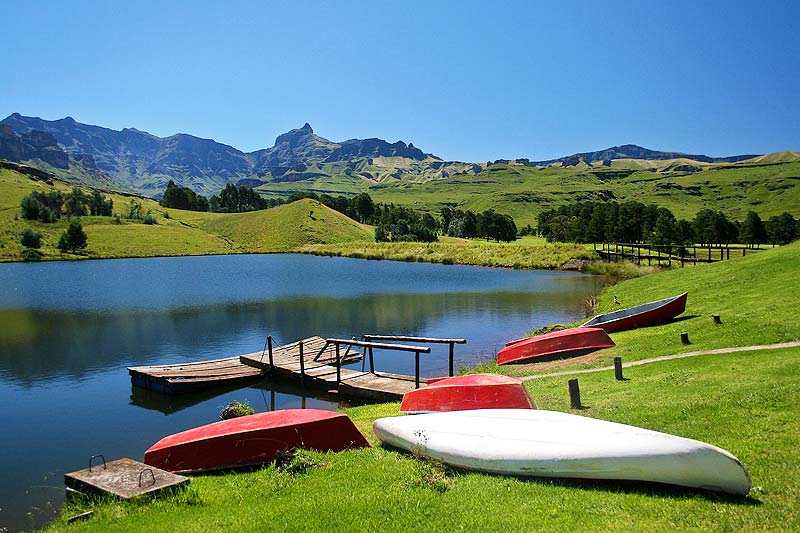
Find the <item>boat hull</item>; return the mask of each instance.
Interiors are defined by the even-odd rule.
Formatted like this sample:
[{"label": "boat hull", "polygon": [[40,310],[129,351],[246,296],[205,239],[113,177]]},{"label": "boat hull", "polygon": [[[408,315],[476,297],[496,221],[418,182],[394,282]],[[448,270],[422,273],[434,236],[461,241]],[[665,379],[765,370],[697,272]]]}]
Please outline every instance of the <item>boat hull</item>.
[{"label": "boat hull", "polygon": [[218,422],[195,428],[163,438],[145,452],[144,460],[146,464],[176,473],[194,473],[262,464],[271,462],[280,454],[299,448],[327,451],[340,451],[352,448],[369,447],[368,443],[346,414],[312,409],[292,409],[257,414]]},{"label": "boat hull", "polygon": [[580,326],[584,327],[602,328],[608,333],[661,324],[667,322],[685,311],[688,292],[677,296],[652,302],[635,307],[598,315]]},{"label": "boat hull", "polygon": [[472,374],[432,381],[424,387],[405,394],[400,407],[401,412],[410,413],[459,411],[463,410],[504,408],[527,409],[536,409],[535,405],[528,395],[521,379],[495,374]]},{"label": "boat hull", "polygon": [[749,475],[738,459],[725,450],[703,442],[640,428],[564,413],[539,410],[476,410],[377,419],[373,425],[373,432],[384,444],[437,460],[456,467],[498,474],[557,478],[646,482],[709,490],[742,496],[748,494],[751,484]]},{"label": "boat hull", "polygon": [[586,328],[582,327],[562,330],[521,340],[503,348],[497,354],[497,365],[525,362],[537,359],[541,360],[554,357],[573,355],[615,346],[614,342],[609,338],[607,332],[600,328]]}]

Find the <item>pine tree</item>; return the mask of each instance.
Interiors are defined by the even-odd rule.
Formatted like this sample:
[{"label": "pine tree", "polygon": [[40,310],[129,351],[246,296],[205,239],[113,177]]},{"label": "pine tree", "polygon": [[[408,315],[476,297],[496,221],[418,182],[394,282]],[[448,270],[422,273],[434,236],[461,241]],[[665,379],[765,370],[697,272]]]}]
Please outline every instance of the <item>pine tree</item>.
[{"label": "pine tree", "polygon": [[63,253],[70,250],[74,253],[79,249],[84,249],[87,245],[87,237],[82,228],[80,220],[76,218],[70,220],[68,228],[65,231],[61,236],[58,243],[59,250]]}]

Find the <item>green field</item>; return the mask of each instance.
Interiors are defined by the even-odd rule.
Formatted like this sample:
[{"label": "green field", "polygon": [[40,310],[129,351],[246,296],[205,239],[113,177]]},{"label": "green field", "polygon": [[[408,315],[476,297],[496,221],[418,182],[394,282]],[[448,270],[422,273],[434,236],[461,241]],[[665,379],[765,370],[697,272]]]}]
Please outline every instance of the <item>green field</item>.
[{"label": "green field", "polygon": [[[754,210],[764,219],[788,211],[796,217],[800,215],[800,161],[793,155],[770,154],[770,159],[739,164],[708,164],[680,160],[660,161],[622,160],[614,161],[611,168],[582,165],[575,167],[532,167],[514,164],[493,165],[477,175],[465,174],[421,182],[398,180],[375,182],[351,176],[337,176],[290,182],[267,183],[258,189],[269,196],[285,197],[296,191],[312,191],[331,194],[368,192],[376,202],[401,204],[436,213],[445,205],[481,212],[490,208],[514,217],[518,227],[530,224],[535,227],[536,217],[541,211],[576,201],[635,201],[655,204],[670,209],[678,218],[691,219],[700,209],[709,208],[720,210],[733,220],[743,220],[748,211]],[[689,163],[701,170],[692,173],[667,170],[682,163]],[[653,173],[649,168],[661,169]]]},{"label": "green field", "polygon": [[[329,531],[333,530],[384,531],[413,530],[450,531],[454,530],[523,531],[544,529],[560,531],[635,530],[797,530],[800,526],[800,463],[796,460],[800,434],[800,348],[700,356],[626,368],[626,381],[616,381],[610,371],[579,376],[584,409],[575,413],[703,440],[727,449],[745,464],[754,483],[748,498],[731,498],[705,492],[621,484],[515,478],[457,471],[382,447],[333,454],[303,452],[285,467],[270,466],[254,472],[194,477],[188,491],[158,500],[123,503],[78,501],[67,506],[51,530],[127,531],[288,530]],[[799,297],[793,278],[800,255],[800,242],[736,261],[684,268],[627,281],[606,290],[600,299],[600,309],[608,309],[614,294],[626,305],[689,290],[688,320],[614,335],[617,352],[627,359],[649,357],[671,352],[792,340],[800,338],[800,320],[792,311]],[[566,376],[530,380],[525,384],[540,409],[570,411]],[[398,415],[398,403],[344,409],[376,446],[370,427],[377,417]],[[90,509],[96,511],[92,519],[68,525],[65,518]],[[694,345],[684,348],[675,341],[679,330],[689,331]],[[711,312],[721,313],[723,325],[713,326]]]},{"label": "green field", "polygon": [[152,212],[159,224],[149,225],[125,219],[133,197],[109,193],[114,203],[114,214],[121,217],[118,224],[113,217],[81,217],[88,240],[88,248],[78,255],[60,253],[56,247],[60,235],[68,224],[64,218],[54,223],[43,223],[19,218],[21,199],[33,190],[69,192],[73,185],[57,181],[50,185],[10,170],[0,168],[0,261],[20,260],[23,249],[19,239],[24,228],[31,228],[43,235],[42,253],[45,259],[70,259],[193,255],[236,253],[282,252],[312,244],[373,240],[373,230],[313,200],[303,200],[268,210],[236,214],[204,213],[164,208],[153,200],[138,198],[143,213]]}]

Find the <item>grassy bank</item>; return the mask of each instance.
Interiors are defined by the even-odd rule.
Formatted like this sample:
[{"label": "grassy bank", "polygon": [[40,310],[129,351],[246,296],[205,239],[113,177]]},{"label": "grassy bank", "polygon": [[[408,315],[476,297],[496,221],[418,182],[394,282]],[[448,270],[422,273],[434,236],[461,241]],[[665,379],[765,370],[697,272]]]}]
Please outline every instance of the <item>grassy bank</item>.
[{"label": "grassy bank", "polygon": [[[586,368],[609,365],[619,355],[624,362],[677,353],[718,348],[766,344],[800,339],[800,318],[794,310],[800,298],[800,286],[797,282],[797,266],[800,262],[800,241],[780,248],[765,250],[753,255],[734,260],[675,269],[622,282],[606,290],[598,298],[597,313],[629,307],[689,291],[686,312],[668,324],[610,334],[617,346],[568,363],[571,368]],[[543,367],[553,371],[552,365],[544,363],[498,367],[491,363],[481,366],[478,370],[523,375],[541,373]],[[679,337],[682,332],[688,333],[691,344],[683,345]],[[714,324],[712,316],[719,313],[722,324]],[[613,306],[614,295],[619,299],[621,306]]]},{"label": "grassy bank", "polygon": [[[587,408],[578,414],[636,425],[711,442],[732,451],[747,466],[755,486],[748,499],[731,499],[707,493],[623,485],[526,479],[458,472],[380,447],[337,454],[305,453],[286,469],[271,466],[256,472],[194,477],[187,492],[160,500],[128,503],[72,504],[63,511],[64,518],[92,508],[96,515],[87,521],[68,525],[61,518],[50,530],[126,531],[289,530],[323,531],[474,530],[648,530],[683,529],[706,530],[792,530],[800,527],[800,511],[795,504],[800,497],[800,466],[795,459],[800,440],[800,425],[797,406],[800,401],[800,348],[767,352],[750,352],[659,363],[627,370],[629,381],[618,382],[608,375],[581,376],[581,387]],[[566,378],[551,378],[527,383],[540,408],[569,411]],[[347,409],[348,413],[376,445],[369,428],[374,418],[399,414],[397,403]]]},{"label": "grassy bank", "polygon": [[439,242],[427,243],[378,243],[369,241],[307,246],[297,249],[304,253],[371,259],[452,264],[525,269],[548,269],[557,268],[573,258],[589,259],[595,254],[580,245],[557,243],[548,243],[542,238],[527,237],[512,243],[497,243],[489,241],[460,239],[441,237]]}]

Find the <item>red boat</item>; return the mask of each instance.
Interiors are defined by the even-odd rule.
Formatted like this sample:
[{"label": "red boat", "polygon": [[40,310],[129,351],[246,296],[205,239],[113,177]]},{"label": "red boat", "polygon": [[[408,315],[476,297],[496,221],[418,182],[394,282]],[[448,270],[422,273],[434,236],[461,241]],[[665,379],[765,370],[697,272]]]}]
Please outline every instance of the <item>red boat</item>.
[{"label": "red boat", "polygon": [[298,448],[326,451],[339,451],[370,446],[346,414],[329,411],[310,409],[289,409],[246,416],[214,423],[192,429],[163,438],[145,452],[144,460],[146,464],[177,473],[194,473],[269,463],[279,454]]},{"label": "red boat", "polygon": [[607,332],[600,328],[581,327],[562,330],[538,336],[520,340],[501,349],[497,354],[497,361],[498,365],[513,363],[524,362],[534,359],[548,360],[556,357],[568,355],[573,356],[604,348],[612,347],[616,344],[609,338]]},{"label": "red boat", "polygon": [[430,380],[425,387],[406,393],[403,397],[400,410],[406,413],[413,413],[443,411],[457,411],[479,409],[502,409],[506,408],[535,409],[535,405],[528,395],[521,379],[495,374],[473,374],[434,380]]},{"label": "red boat", "polygon": [[660,324],[666,322],[685,311],[688,292],[676,296],[629,308],[598,315],[579,327],[588,327],[601,328],[609,333]]}]

